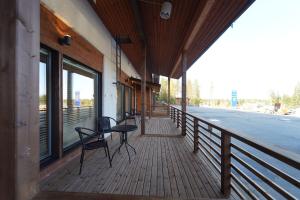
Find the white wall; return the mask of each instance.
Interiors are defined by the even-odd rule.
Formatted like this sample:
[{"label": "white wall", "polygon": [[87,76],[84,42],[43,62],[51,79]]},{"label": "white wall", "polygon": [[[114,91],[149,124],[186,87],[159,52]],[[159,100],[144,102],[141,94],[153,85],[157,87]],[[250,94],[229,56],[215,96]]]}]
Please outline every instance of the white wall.
[{"label": "white wall", "polygon": [[[41,2],[57,16],[61,19],[66,23],[98,49],[98,50],[104,54],[104,58],[103,79],[102,81],[103,85],[103,115],[110,116],[116,118],[116,86],[112,83],[116,81],[115,58],[115,43],[112,37],[102,22],[94,11],[90,5],[87,0],[41,0]],[[138,74],[122,51],[122,69],[127,75],[135,77],[140,78]]]}]

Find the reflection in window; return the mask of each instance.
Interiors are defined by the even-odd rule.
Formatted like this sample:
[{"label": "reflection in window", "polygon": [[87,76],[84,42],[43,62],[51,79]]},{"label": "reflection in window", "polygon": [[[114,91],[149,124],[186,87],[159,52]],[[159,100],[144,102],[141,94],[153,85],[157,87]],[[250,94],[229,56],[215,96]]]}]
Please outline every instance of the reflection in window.
[{"label": "reflection in window", "polygon": [[64,59],[63,66],[63,119],[64,123],[63,130],[63,145],[64,149],[69,147],[79,141],[78,134],[74,131],[75,127],[84,127],[92,129],[95,129],[95,125],[97,113],[97,99],[94,98],[97,97],[97,89],[98,75],[93,71],[77,63],[67,59]]},{"label": "reflection in window", "polygon": [[131,113],[131,109],[132,99],[131,97],[132,97],[131,91],[133,90],[129,87],[125,87],[125,112]]},{"label": "reflection in window", "polygon": [[40,54],[39,75],[39,106],[40,128],[40,160],[46,159],[47,158],[51,156],[51,130],[50,121],[51,117],[49,110],[50,112],[50,103],[49,99],[50,95],[50,77],[51,77],[50,73],[49,58],[50,54],[47,50],[43,49],[41,49]]}]

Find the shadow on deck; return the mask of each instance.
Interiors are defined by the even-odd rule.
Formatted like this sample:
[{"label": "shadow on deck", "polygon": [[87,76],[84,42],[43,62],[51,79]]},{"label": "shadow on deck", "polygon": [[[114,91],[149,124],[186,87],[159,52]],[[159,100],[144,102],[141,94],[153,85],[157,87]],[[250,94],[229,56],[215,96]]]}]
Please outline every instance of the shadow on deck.
[{"label": "shadow on deck", "polygon": [[[131,152],[132,160],[130,164],[126,151],[123,146],[120,154],[117,153],[112,162],[112,168],[110,168],[103,149],[97,150],[87,156],[84,162],[82,174],[78,176],[79,166],[79,158],[74,159],[63,168],[41,182],[41,191],[54,191],[75,192],[94,193],[124,195],[134,195],[148,197],[159,197],[181,199],[199,199],[203,198],[216,199],[222,198],[219,182],[207,165],[204,161],[200,153],[194,154],[193,149],[184,137],[180,136],[180,132],[169,118],[153,118],[147,120],[145,136],[141,136],[139,129],[131,134],[129,138],[129,143],[133,145],[137,151],[137,155]],[[119,143],[116,132],[113,140],[108,139],[111,151],[112,153]]]}]

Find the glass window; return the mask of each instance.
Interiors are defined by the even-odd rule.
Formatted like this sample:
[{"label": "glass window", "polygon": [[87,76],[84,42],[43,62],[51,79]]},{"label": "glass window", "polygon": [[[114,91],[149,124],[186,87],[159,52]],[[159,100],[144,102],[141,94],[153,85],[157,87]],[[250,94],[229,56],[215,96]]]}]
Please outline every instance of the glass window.
[{"label": "glass window", "polygon": [[117,120],[119,121],[124,119],[125,112],[124,111],[124,85],[120,84],[117,84]]},{"label": "glass window", "polygon": [[98,80],[98,74],[92,70],[89,69],[75,62],[68,59],[64,58],[63,63],[63,145],[64,149],[72,147],[75,144],[80,141],[78,135],[75,131],[75,127],[84,127],[92,129],[95,129],[98,104],[97,96]]},{"label": "glass window", "polygon": [[133,90],[129,87],[125,87],[125,112],[131,113],[132,98],[131,98],[132,96],[131,91]]},{"label": "glass window", "polygon": [[41,49],[40,54],[39,75],[39,105],[40,127],[40,160],[46,159],[47,158],[51,156],[51,125],[50,98],[50,88],[51,84],[50,81],[51,77],[50,68],[50,52],[44,49]]}]

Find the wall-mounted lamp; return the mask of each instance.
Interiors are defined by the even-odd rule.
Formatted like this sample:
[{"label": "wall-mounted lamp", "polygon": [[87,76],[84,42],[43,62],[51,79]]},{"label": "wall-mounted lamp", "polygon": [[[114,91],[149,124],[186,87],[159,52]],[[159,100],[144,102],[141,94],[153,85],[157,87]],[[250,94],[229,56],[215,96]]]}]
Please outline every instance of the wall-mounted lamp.
[{"label": "wall-mounted lamp", "polygon": [[170,18],[172,9],[172,5],[170,1],[166,1],[164,2],[163,3],[161,7],[160,16],[162,19],[168,20]]},{"label": "wall-mounted lamp", "polygon": [[61,39],[60,37],[58,41],[60,45],[66,45],[70,46],[71,45],[72,37],[69,35],[64,35]]}]

